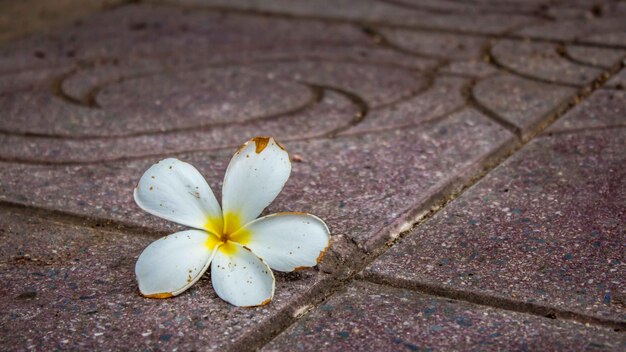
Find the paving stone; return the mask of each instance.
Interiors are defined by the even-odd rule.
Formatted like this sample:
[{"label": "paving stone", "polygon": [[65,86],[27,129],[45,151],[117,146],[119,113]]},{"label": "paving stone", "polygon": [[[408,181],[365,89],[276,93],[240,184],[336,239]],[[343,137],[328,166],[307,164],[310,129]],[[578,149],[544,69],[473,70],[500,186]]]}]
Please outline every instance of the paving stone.
[{"label": "paving stone", "polygon": [[510,75],[505,74],[489,77],[482,80],[475,85],[472,91],[476,101],[491,111],[512,123],[521,129],[523,136],[531,132],[553,112],[565,103],[569,98],[573,97],[576,91],[572,88],[552,85],[538,82]]},{"label": "paving stone", "polygon": [[[623,59],[626,48],[625,3],[612,1],[480,0],[307,1],[303,0],[171,0],[125,4],[79,19],[75,18],[118,1],[78,4],[71,0],[43,4],[32,0],[0,6],[0,41],[36,30],[40,31],[0,45],[0,278],[5,284],[0,290],[0,350],[224,350],[266,338],[310,308],[313,299],[360,268],[370,255],[393,241],[442,200],[511,149],[517,142],[507,121],[527,136],[581,87]],[[358,277],[405,287],[436,287],[457,297],[481,297],[484,304],[511,303],[519,310],[538,307],[564,317],[585,315],[589,321],[626,325],[623,238],[625,190],[623,186],[624,103],[622,71],[541,136],[397,244]],[[172,156],[191,162],[205,175],[219,199],[223,173],[236,147],[255,135],[273,135],[293,156],[293,175],[284,190],[266,212],[307,211],[323,218],[332,230],[331,248],[317,269],[277,276],[277,296],[269,306],[253,309],[233,308],[217,298],[207,278],[173,300],[148,300],[138,296],[133,270],[137,255],[156,237],[182,228],[141,212],[132,199],[132,190],[141,175],[154,161]],[[626,339],[613,331],[434,297],[369,283],[353,282],[272,342],[266,349],[312,349],[491,349],[620,350],[626,348]],[[491,55],[483,56],[486,40],[494,40]],[[66,26],[42,30],[62,21]]]},{"label": "paving stone", "polygon": [[51,2],[32,0],[12,2],[2,3],[2,11],[0,11],[0,41],[4,41],[48,28],[61,25],[70,22],[88,14],[106,9],[108,7],[120,4],[122,0],[90,0],[86,1],[78,0],[63,0]]},{"label": "paving stone", "polygon": [[439,29],[449,29],[495,33],[503,32],[510,27],[517,26],[530,22],[535,18],[522,14],[500,14],[488,13],[479,15],[463,13],[458,14],[442,13],[436,13],[399,6],[389,3],[374,1],[327,0],[312,2],[304,0],[293,1],[285,0],[259,1],[241,0],[234,1],[220,0],[203,1],[193,0],[174,0],[167,3],[178,5],[186,5],[192,8],[215,7],[250,11],[255,12],[303,16],[321,17],[331,19],[366,21],[389,24],[412,25],[422,27],[431,27]]},{"label": "paving stone", "polygon": [[584,315],[618,324],[626,324],[624,281],[626,270],[622,245],[626,239],[623,229],[625,208],[623,200],[626,195],[623,145],[626,141],[626,129],[616,129],[561,135],[534,140],[399,243],[368,267],[368,274],[391,280],[440,286],[491,297],[497,297]]},{"label": "paving stone", "polygon": [[542,1],[526,1],[522,2],[516,1],[499,2],[489,1],[481,1],[463,2],[443,0],[399,0],[391,2],[395,5],[411,9],[420,10],[433,13],[458,14],[483,14],[487,13],[500,14],[519,14],[534,15],[544,10],[547,4]]},{"label": "paving stone", "polygon": [[421,31],[397,30],[386,29],[379,32],[391,43],[404,49],[427,56],[452,60],[468,60],[480,58],[483,44],[485,44],[485,38],[476,36],[465,36],[454,34],[437,33]]},{"label": "paving stone", "polygon": [[582,42],[587,42],[603,44],[623,45],[624,41],[618,33],[623,32],[626,26],[623,20],[623,14],[617,13],[616,16],[604,16],[599,18],[591,17],[580,18],[569,20],[553,21],[527,26],[517,31],[516,33],[525,36],[540,38]]},{"label": "paving stone", "polygon": [[[423,76],[413,71],[371,63],[346,63],[327,61],[301,61],[297,64],[291,63],[255,64],[242,68],[217,68],[174,75],[158,75],[132,81],[129,85],[116,85],[100,92],[107,97],[95,96],[101,108],[77,105],[52,97],[49,91],[43,90],[6,94],[0,98],[0,105],[6,109],[6,117],[0,124],[5,133],[0,153],[7,160],[62,162],[85,162],[223,147],[238,145],[249,136],[262,133],[292,139],[320,136],[349,126],[363,107],[354,105],[355,98],[372,108],[392,104],[408,98],[425,89],[428,82]],[[84,89],[69,83],[68,91],[79,97]],[[68,140],[58,139],[59,134],[78,138]],[[108,139],[96,138],[106,136],[127,136],[124,138]],[[42,136],[22,136],[23,133],[38,133]],[[31,116],[26,124],[23,119],[24,115]],[[150,91],[152,86],[158,86],[159,91]],[[325,116],[321,122],[317,116]]]},{"label": "paving stone", "polygon": [[572,59],[595,66],[599,66],[605,68],[610,68],[620,61],[626,54],[626,50],[619,50],[604,48],[572,45],[566,47],[565,51]]},{"label": "paving stone", "polygon": [[[33,137],[0,134],[0,155],[6,160],[34,163],[94,163],[100,161],[108,161],[130,159],[138,159],[166,153],[176,153],[225,148],[235,148],[252,135],[271,135],[283,141],[291,139],[319,137],[350,126],[359,109],[345,96],[332,91],[323,90],[321,100],[312,103],[310,108],[303,112],[252,121],[245,123],[230,124],[172,132],[154,133],[143,135],[115,138],[94,138],[64,139],[49,137]],[[317,119],[318,116],[325,116],[323,120]]]},{"label": "paving stone", "polygon": [[[371,134],[362,134],[331,139],[312,139],[299,142],[294,141],[283,143],[292,156],[298,155],[302,162],[294,162],[292,175],[285,189],[268,211],[305,211],[319,216],[327,222],[333,234],[351,238],[366,248],[375,248],[382,242],[387,241],[416,216],[420,205],[452,184],[461,182],[478,170],[489,157],[513,141],[512,135],[500,126],[472,110],[466,109],[438,122],[432,124]],[[109,219],[162,231],[173,231],[176,227],[141,212],[132,200],[132,190],[141,175],[158,157],[144,160],[77,166],[30,165],[0,162],[0,199],[104,219]],[[207,179],[215,192],[219,195],[220,181],[234,148],[222,150],[175,155],[196,166]]]},{"label": "paving stone", "polygon": [[363,63],[357,64],[349,63],[316,61],[299,61],[292,63],[284,63],[280,65],[262,63],[251,65],[252,69],[257,69],[273,79],[305,82],[342,89],[361,98],[369,106],[373,108],[378,106],[391,104],[422,90],[428,82],[423,75],[414,71],[391,66],[376,65]]},{"label": "paving stone", "polygon": [[358,124],[346,130],[343,134],[348,134],[359,133],[369,131],[383,130],[424,123],[433,119],[443,116],[459,109],[465,105],[465,98],[462,92],[463,88],[468,84],[468,80],[456,77],[447,77],[443,76],[435,79],[427,90],[392,105],[379,108],[374,108],[369,110],[367,116]]},{"label": "paving stone", "polygon": [[506,40],[500,40],[491,48],[491,54],[496,61],[503,66],[515,72],[525,76],[539,79],[551,82],[560,82],[573,85],[581,85],[588,84],[599,75],[602,71],[598,69],[587,66],[579,65],[559,55],[554,44],[533,42]]},{"label": "paving stone", "polygon": [[605,85],[610,88],[613,88],[622,90],[626,89],[626,69],[622,69],[619,73],[612,77]]},{"label": "paving stone", "polygon": [[[210,69],[170,76],[164,75],[131,81],[127,84],[118,84],[101,92],[95,100],[103,109],[95,109],[73,105],[51,96],[50,92],[8,94],[0,98],[0,103],[6,114],[0,126],[4,130],[18,134],[29,133],[46,135],[109,136],[156,132],[225,123],[236,123],[248,119],[257,119],[266,116],[281,114],[303,107],[314,98],[310,90],[301,85],[268,80],[257,75],[246,74],[237,70],[214,70]],[[23,115],[29,116],[28,123],[24,121]]]},{"label": "paving stone", "polygon": [[[0,48],[0,106],[4,113],[0,126],[0,156],[5,160],[58,163],[84,163],[234,146],[252,134],[270,134],[285,140],[327,135],[348,127],[361,109],[345,94],[352,94],[372,108],[409,98],[425,88],[427,80],[414,69],[431,69],[438,61],[411,56],[375,46],[358,26],[309,20],[292,20],[208,11],[191,12],[177,7],[129,5],[90,17],[75,25],[8,44]],[[315,93],[309,83],[328,86]],[[326,117],[323,121],[314,121],[315,114]],[[113,140],[100,137],[117,136]]]},{"label": "paving stone", "polygon": [[446,65],[441,68],[441,72],[464,75],[473,76],[479,78],[484,78],[488,76],[493,75],[499,71],[493,66],[483,61],[477,60],[470,60],[468,61],[455,61],[450,63]]},{"label": "paving stone", "polygon": [[448,350],[462,351],[531,350],[566,350],[571,351],[594,350],[622,350],[626,345],[624,335],[605,329],[595,328],[573,323],[502,310],[434,297],[406,290],[355,281],[345,291],[336,294],[264,347],[262,351],[301,351],[320,350],[331,351],[364,350],[415,351]]},{"label": "paving stone", "polygon": [[601,89],[596,91],[589,97],[576,106],[565,116],[561,118],[551,126],[546,132],[548,133],[570,131],[583,130],[591,128],[600,128],[612,126],[626,126],[626,91],[610,90],[603,90]]},{"label": "paving stone", "polygon": [[0,50],[0,71],[59,63],[112,58],[138,57],[149,55],[178,54],[182,51],[202,52],[205,57],[235,50],[246,51],[261,49],[275,51],[282,47],[315,45],[320,46],[328,45],[355,44],[367,45],[372,43],[358,27],[342,24],[329,24],[318,21],[294,20],[234,14],[225,14],[214,11],[190,11],[170,6],[128,5],[89,17],[75,25],[62,28],[5,45]]},{"label": "paving stone", "polygon": [[256,308],[236,308],[219,299],[211,287],[210,279],[204,278],[180,296],[164,300],[147,299],[139,296],[134,274],[134,265],[137,255],[155,238],[120,234],[102,233],[93,229],[53,223],[26,215],[3,210],[0,214],[0,275],[3,285],[0,289],[3,299],[0,303],[0,344],[3,350],[104,350],[168,350],[172,349],[199,350],[221,350],[260,328],[291,314],[306,303],[307,296],[320,287],[327,278],[313,269],[290,274],[276,274],[277,281],[276,296],[269,305]]}]

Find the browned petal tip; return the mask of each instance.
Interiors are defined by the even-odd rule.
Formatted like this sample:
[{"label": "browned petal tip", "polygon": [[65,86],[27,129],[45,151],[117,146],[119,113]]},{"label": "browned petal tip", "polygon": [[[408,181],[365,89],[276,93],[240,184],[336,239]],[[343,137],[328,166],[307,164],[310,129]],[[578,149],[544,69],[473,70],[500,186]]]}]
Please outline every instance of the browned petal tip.
[{"label": "browned petal tip", "polygon": [[242,308],[252,308],[257,307],[264,306],[271,302],[272,298],[269,298],[265,300],[264,301],[257,305],[246,306],[242,306]]},{"label": "browned petal tip", "polygon": [[143,296],[147,298],[162,299],[173,297],[173,294],[171,293],[166,292],[164,293],[146,294],[142,294]]},{"label": "browned petal tip", "polygon": [[263,136],[259,136],[251,139],[255,144],[255,152],[258,154],[262,152],[266,147],[269,143],[270,137]]},{"label": "browned petal tip", "polygon": [[321,251],[316,260],[316,264],[319,264],[325,254],[329,248],[330,246],[330,241],[329,239],[328,245]]},{"label": "browned petal tip", "polygon": [[292,270],[295,271],[299,271],[304,270],[309,268],[311,267],[305,266],[298,266],[300,267],[296,267]]}]

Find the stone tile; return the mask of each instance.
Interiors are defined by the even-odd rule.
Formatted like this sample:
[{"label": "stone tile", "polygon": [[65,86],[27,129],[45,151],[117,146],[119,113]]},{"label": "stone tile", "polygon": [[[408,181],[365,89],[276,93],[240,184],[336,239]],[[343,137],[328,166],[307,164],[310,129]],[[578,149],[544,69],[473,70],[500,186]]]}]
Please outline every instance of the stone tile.
[{"label": "stone tile", "polygon": [[451,60],[468,60],[477,59],[481,57],[482,46],[485,44],[486,38],[475,36],[464,36],[456,34],[449,34],[432,32],[391,29],[386,29],[379,32],[391,43],[403,49],[429,57],[433,57]]},{"label": "stone tile", "polygon": [[77,0],[61,0],[52,2],[33,0],[28,0],[24,1],[3,3],[0,13],[0,41],[4,41],[18,37],[37,31],[41,31],[51,27],[57,26],[71,22],[91,13],[104,10],[106,8],[118,5],[124,1],[120,0],[89,0],[85,1]]},{"label": "stone tile", "polygon": [[464,2],[444,0],[421,0],[417,1],[396,1],[392,2],[394,5],[410,9],[414,9],[434,13],[463,14],[516,14],[535,15],[539,12],[543,11],[547,5],[542,1],[520,1],[500,2],[477,0],[470,2]]},{"label": "stone tile", "polygon": [[266,351],[303,351],[320,350],[331,351],[364,350],[413,351],[450,350],[460,351],[533,350],[566,350],[571,351],[594,350],[608,350],[619,351],[626,346],[624,335],[605,329],[586,327],[580,324],[555,320],[430,296],[406,290],[355,281],[343,292],[338,293],[285,331],[261,350]]},{"label": "stone tile", "polygon": [[599,128],[613,126],[626,126],[626,91],[600,89],[596,91],[589,97],[576,106],[565,116],[561,118],[548,128],[547,133],[579,130],[583,130],[591,128]]},{"label": "stone tile", "polygon": [[622,69],[621,71],[609,80],[606,84],[607,87],[612,88],[623,90],[626,90],[626,69]]},{"label": "stone tile", "polygon": [[573,88],[552,85],[538,82],[506,74],[502,74],[486,78],[480,81],[473,87],[472,92],[477,102],[489,110],[520,128],[524,136],[531,132],[546,119],[549,114],[554,112],[565,104],[569,98],[573,97],[576,92]]},{"label": "stone tile", "polygon": [[[0,108],[4,113],[0,123],[0,156],[4,160],[57,163],[87,163],[227,147],[237,145],[251,134],[271,134],[284,140],[316,137],[333,134],[350,126],[361,108],[354,103],[362,100],[370,109],[407,99],[426,88],[428,80],[417,71],[435,67],[437,60],[419,58],[376,46],[358,26],[320,21],[272,18],[215,11],[192,11],[169,6],[129,5],[95,15],[73,26],[26,38],[0,47]],[[316,115],[326,117],[323,121],[313,119]]]},{"label": "stone tile", "polygon": [[623,40],[619,34],[626,26],[623,20],[623,14],[618,13],[614,16],[592,17],[579,18],[567,20],[552,21],[526,26],[515,33],[523,36],[570,41],[574,41],[582,43],[587,42],[602,44],[617,45],[623,45]]},{"label": "stone tile", "polygon": [[107,59],[117,59],[122,63],[124,58],[130,58],[180,55],[181,52],[203,53],[204,58],[235,51],[280,51],[283,47],[336,46],[350,44],[371,45],[369,38],[357,27],[344,24],[330,24],[317,21],[268,18],[238,14],[225,14],[214,11],[187,11],[183,8],[168,6],[128,5],[94,15],[72,26],[60,28],[4,45],[0,49],[0,72],[18,69],[65,63],[94,61],[98,64],[105,63]]},{"label": "stone tile", "polygon": [[[68,139],[49,137],[34,137],[14,135],[0,135],[0,155],[6,160],[34,163],[73,163],[77,164],[130,159],[139,159],[167,153],[177,153],[226,148],[235,148],[253,135],[271,135],[283,141],[301,138],[319,137],[350,126],[359,109],[345,96],[329,90],[321,90],[321,101],[313,101],[305,111],[253,120],[246,123],[240,123],[221,125],[142,135],[112,138],[90,138]],[[323,121],[316,118],[324,115]]]},{"label": "stone tile", "polygon": [[441,72],[448,73],[472,76],[480,78],[484,78],[492,75],[497,73],[498,71],[495,67],[481,60],[470,60],[468,61],[455,61],[450,63],[446,65],[441,68]]},{"label": "stone tile", "polygon": [[349,63],[316,61],[299,61],[291,63],[283,63],[279,65],[272,63],[267,64],[263,63],[250,65],[251,69],[257,69],[272,80],[305,82],[342,89],[361,98],[371,109],[381,105],[389,105],[406,98],[422,90],[427,85],[427,81],[423,74],[407,69],[393,66],[361,63],[357,64]]},{"label": "stone tile", "polygon": [[626,50],[620,50],[597,47],[572,45],[566,47],[565,51],[568,56],[577,61],[591,65],[606,68],[610,68],[621,61],[626,55]]},{"label": "stone tile", "polygon": [[579,65],[559,55],[554,44],[525,41],[500,40],[492,47],[491,52],[493,59],[503,66],[521,75],[551,82],[556,82],[574,85],[582,85],[590,83],[594,79],[602,72],[600,69]]},{"label": "stone tile", "polygon": [[0,330],[3,337],[0,341],[3,350],[86,350],[168,350],[172,349],[197,350],[222,350],[252,333],[264,333],[276,322],[304,305],[310,295],[322,286],[327,278],[313,269],[289,274],[276,274],[277,282],[276,296],[270,304],[259,308],[235,308],[218,298],[211,287],[210,279],[204,278],[180,296],[164,300],[145,299],[138,294],[134,273],[134,264],[137,256],[154,238],[101,232],[88,228],[57,224],[21,213],[3,211],[0,215],[0,275],[3,285],[0,289],[3,298],[0,304]]},{"label": "stone tile", "polygon": [[[331,139],[316,138],[304,141],[291,141],[284,143],[287,150],[302,162],[294,162],[292,175],[285,189],[267,211],[306,211],[319,216],[327,222],[333,234],[350,238],[366,248],[374,248],[392,238],[416,216],[420,206],[452,185],[461,183],[480,169],[486,160],[513,141],[512,135],[495,123],[472,110],[466,109],[436,123],[372,134],[362,134]],[[173,231],[176,227],[141,212],[132,200],[132,190],[140,176],[157,158],[150,159],[77,166],[30,165],[0,162],[0,199],[25,204],[68,212],[79,215],[112,220],[146,227],[160,231]],[[224,171],[234,149],[229,149],[174,155],[198,167],[218,196]]]},{"label": "stone tile", "polygon": [[[94,97],[99,106],[82,106],[55,98],[46,90],[10,93],[0,96],[0,103],[6,114],[0,125],[5,133],[0,138],[5,141],[0,148],[0,154],[6,160],[60,162],[90,162],[132,158],[168,153],[220,148],[238,145],[250,135],[269,134],[285,140],[321,136],[349,127],[363,108],[360,104],[372,109],[401,102],[414,96],[428,86],[427,78],[413,71],[381,64],[302,60],[297,63],[289,62],[266,64],[251,64],[246,67],[224,67],[173,74],[163,73],[110,86]],[[79,97],[84,89],[75,81],[90,82],[83,74],[67,82],[69,94]],[[72,137],[60,140],[59,136]],[[110,136],[116,139],[99,138]]]},{"label": "stone tile", "polygon": [[408,25],[426,28],[449,29],[490,33],[497,33],[502,32],[511,27],[531,22],[534,18],[528,15],[513,13],[506,14],[490,13],[473,14],[463,13],[436,13],[380,1],[325,0],[313,2],[302,0],[293,1],[285,0],[260,1],[240,0],[235,1],[221,0],[202,1],[196,0],[173,0],[168,3],[180,6],[187,6],[191,8],[209,8],[214,7],[265,13],[290,15],[352,21],[364,21],[396,25]]},{"label": "stone tile", "polygon": [[613,129],[535,139],[428,221],[419,227],[367,268],[368,275],[410,283],[432,285],[448,289],[556,309],[563,312],[573,312],[616,324],[626,323],[624,281],[626,270],[622,245],[626,240],[623,230],[626,190],[623,147],[626,142],[626,129]]},{"label": "stone tile", "polygon": [[465,106],[465,98],[462,91],[464,87],[468,85],[468,80],[462,78],[441,76],[436,78],[428,88],[416,95],[405,99],[394,104],[370,109],[364,119],[358,124],[346,130],[343,134],[350,134],[389,129],[420,124],[448,114]]}]

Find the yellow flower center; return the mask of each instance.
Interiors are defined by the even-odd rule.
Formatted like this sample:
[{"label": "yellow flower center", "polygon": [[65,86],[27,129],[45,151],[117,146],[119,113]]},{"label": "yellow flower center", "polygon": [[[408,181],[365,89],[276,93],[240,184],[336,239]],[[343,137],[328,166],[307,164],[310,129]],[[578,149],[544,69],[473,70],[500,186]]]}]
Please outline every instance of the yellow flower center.
[{"label": "yellow flower center", "polygon": [[236,243],[243,246],[249,242],[250,232],[242,228],[242,226],[239,214],[235,213],[225,213],[223,218],[208,218],[204,227],[207,232],[209,232],[209,236],[204,245],[212,251],[216,245],[222,254],[231,255],[236,252],[237,248],[235,244]]}]

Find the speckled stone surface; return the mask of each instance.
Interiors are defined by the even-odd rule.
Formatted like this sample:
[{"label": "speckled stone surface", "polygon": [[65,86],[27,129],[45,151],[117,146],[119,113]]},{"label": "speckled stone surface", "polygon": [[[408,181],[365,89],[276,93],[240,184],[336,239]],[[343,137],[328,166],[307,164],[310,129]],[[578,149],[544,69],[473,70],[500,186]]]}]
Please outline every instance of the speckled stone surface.
[{"label": "speckled stone surface", "polygon": [[419,32],[403,30],[384,30],[380,32],[389,42],[405,50],[428,57],[444,58],[451,60],[468,60],[480,58],[483,44],[485,44],[485,38],[474,36],[462,36],[454,34],[450,34],[426,32]]},{"label": "speckled stone surface", "polygon": [[[609,0],[472,0],[164,0],[88,2],[27,0],[0,4],[0,278],[4,284],[0,291],[0,350],[258,350],[312,309],[314,320],[324,311],[323,299],[341,303],[348,296],[377,308],[332,324],[369,324],[376,334],[362,335],[370,327],[307,336],[302,345],[312,350],[344,348],[370,349],[475,350],[615,349],[617,338],[597,326],[624,326],[623,220],[624,106],[625,2]],[[134,185],[150,164],[167,157],[177,157],[196,165],[220,199],[221,179],[234,150],[250,137],[271,134],[285,146],[293,161],[292,175],[283,191],[265,212],[306,211],[324,219],[332,232],[330,249],[315,270],[278,275],[277,299],[267,307],[249,310],[230,307],[216,297],[207,278],[178,298],[159,302],[138,297],[132,269],[137,255],[151,240],[182,228],[142,212],[131,199]],[[442,297],[436,298],[402,291],[398,311],[388,307],[400,291],[393,289],[368,303],[358,291],[376,292],[387,289],[366,284],[352,284],[355,278],[423,290]],[[386,330],[386,322],[415,322],[406,339]],[[589,323],[591,327],[544,319],[544,315]],[[286,349],[281,336],[269,348]],[[462,301],[486,304],[489,308],[472,306]]]},{"label": "speckled stone surface", "polygon": [[501,350],[516,351],[619,351],[626,346],[625,336],[608,329],[589,328],[581,324],[558,321],[526,314],[503,311],[471,304],[438,298],[409,291],[369,283],[355,282],[317,308],[262,349],[264,351],[309,351],[314,350],[337,351],[375,350],[396,351],[438,351],[443,350],[466,351],[497,351]]},{"label": "speckled stone surface", "polygon": [[[283,142],[284,146],[292,156],[298,155],[302,162],[294,162],[291,177],[284,190],[267,211],[306,211],[317,215],[326,220],[333,234],[351,238],[364,247],[371,248],[391,238],[392,234],[415,216],[415,208],[451,183],[458,182],[479,169],[488,157],[512,141],[513,136],[503,128],[473,110],[466,109],[434,123],[372,134],[351,135],[333,139],[313,139],[301,142]],[[148,167],[158,159],[111,163],[102,165],[68,166],[30,165],[0,162],[0,199],[103,219],[108,219],[151,228],[158,231],[173,231],[176,227],[142,212],[132,201],[132,190],[139,178]],[[181,159],[190,162],[198,168],[219,196],[223,174],[235,148],[227,148],[222,150],[175,155]]]},{"label": "speckled stone surface", "polygon": [[582,16],[563,20],[532,24],[518,30],[517,33],[525,37],[542,38],[564,40],[575,40],[582,43],[607,44],[624,44],[624,39],[623,32],[626,27],[624,23],[623,18],[625,10],[623,5],[618,8],[611,8],[606,11],[602,11],[601,15],[594,14],[591,7],[587,7],[587,12],[583,13]]},{"label": "speckled stone surface", "polygon": [[236,308],[219,299],[213,290],[209,278],[203,278],[186,292],[172,299],[146,299],[139,295],[134,275],[134,264],[138,255],[155,237],[107,233],[83,227],[56,224],[42,219],[33,219],[22,213],[1,212],[0,218],[0,279],[3,283],[0,292],[3,298],[0,303],[0,343],[4,350],[169,350],[173,349],[196,350],[221,350],[262,326],[269,330],[268,322],[291,314],[302,305],[302,301],[326,279],[314,269],[291,274],[276,274],[277,281],[276,296],[269,305],[256,308]]},{"label": "speckled stone surface", "polygon": [[[490,49],[494,59],[504,67],[520,74],[547,81],[577,85],[588,84],[601,73],[600,69],[578,64],[567,59],[559,55],[553,44],[546,43],[524,42],[507,40],[503,40],[498,42]],[[620,61],[618,59],[613,64]]]},{"label": "speckled stone surface", "polygon": [[419,7],[404,6],[387,2],[375,1],[325,0],[313,2],[302,0],[275,0],[262,2],[246,0],[231,1],[227,0],[213,0],[209,1],[193,0],[176,0],[169,3],[184,4],[192,8],[209,8],[213,7],[265,12],[279,14],[303,16],[321,17],[346,20],[356,20],[369,22],[408,25],[419,27],[473,31],[478,31],[488,33],[497,33],[503,31],[511,26],[519,25],[531,22],[533,18],[523,13],[512,12],[508,14],[485,12],[480,15],[461,10],[452,12],[442,11],[425,11]]},{"label": "speckled stone surface", "polygon": [[609,68],[621,60],[626,54],[626,50],[619,50],[606,48],[572,45],[567,47],[563,50],[559,51],[560,54],[565,56],[582,64],[587,64],[598,67]]},{"label": "speckled stone surface", "polygon": [[436,215],[369,266],[367,274],[408,282],[425,283],[557,308],[566,311],[573,311],[619,323],[626,323],[626,269],[623,246],[626,240],[624,229],[626,186],[625,152],[626,129],[615,129],[541,138],[533,141]]},{"label": "speckled stone surface", "polygon": [[546,133],[576,131],[587,129],[626,126],[626,91],[614,90],[598,90],[580,104],[574,108],[567,115],[560,119],[547,129]]},{"label": "speckled stone surface", "polygon": [[529,133],[551,114],[573,97],[576,91],[569,87],[555,86],[507,74],[489,77],[478,82],[473,88],[472,93],[478,103],[515,125],[525,134]]},{"label": "speckled stone surface", "polygon": [[626,69],[622,69],[621,71],[609,80],[606,84],[607,87],[622,90],[626,90]]}]

